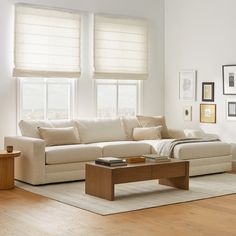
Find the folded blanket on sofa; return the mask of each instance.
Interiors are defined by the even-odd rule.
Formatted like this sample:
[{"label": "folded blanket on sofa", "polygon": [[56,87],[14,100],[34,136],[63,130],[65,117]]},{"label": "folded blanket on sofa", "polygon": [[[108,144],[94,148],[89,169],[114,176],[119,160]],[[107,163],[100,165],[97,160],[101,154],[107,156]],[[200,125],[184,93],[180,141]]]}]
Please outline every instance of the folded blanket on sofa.
[{"label": "folded blanket on sofa", "polygon": [[208,142],[219,142],[220,140],[216,138],[184,138],[180,139],[164,140],[158,144],[157,150],[157,154],[163,156],[167,156],[173,158],[173,155],[174,147],[177,145],[191,143]]}]

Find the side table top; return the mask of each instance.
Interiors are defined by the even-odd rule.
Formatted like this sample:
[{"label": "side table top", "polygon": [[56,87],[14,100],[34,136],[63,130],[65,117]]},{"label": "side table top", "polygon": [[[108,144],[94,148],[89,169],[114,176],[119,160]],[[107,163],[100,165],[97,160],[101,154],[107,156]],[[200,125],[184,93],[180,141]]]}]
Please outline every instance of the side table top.
[{"label": "side table top", "polygon": [[18,157],[22,154],[20,153],[22,152],[15,150],[14,151],[10,153],[5,150],[0,150],[0,158],[5,158],[14,157]]}]

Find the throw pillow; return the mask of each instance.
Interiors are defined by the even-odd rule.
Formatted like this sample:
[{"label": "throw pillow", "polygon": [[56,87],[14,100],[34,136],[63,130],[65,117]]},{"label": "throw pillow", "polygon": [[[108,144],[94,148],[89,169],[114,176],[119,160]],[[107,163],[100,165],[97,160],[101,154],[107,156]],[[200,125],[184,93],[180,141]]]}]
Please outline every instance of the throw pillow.
[{"label": "throw pillow", "polygon": [[133,131],[133,138],[135,141],[144,140],[152,140],[161,139],[161,134],[162,126],[158,126],[156,127],[137,128],[134,128]]},{"label": "throw pillow", "polygon": [[165,117],[163,116],[137,116],[139,123],[141,127],[149,127],[162,126],[162,130],[161,132],[162,138],[170,138],[169,133],[168,135],[168,130],[165,121]]},{"label": "throw pillow", "polygon": [[124,129],[128,140],[133,140],[133,129],[139,127],[140,127],[137,117],[122,117],[122,121],[123,127]]},{"label": "throw pillow", "polygon": [[79,135],[77,129],[73,127],[58,128],[54,128],[38,127],[39,132],[41,139],[44,139],[46,143],[46,146],[62,145],[69,144],[76,144],[80,143]]}]

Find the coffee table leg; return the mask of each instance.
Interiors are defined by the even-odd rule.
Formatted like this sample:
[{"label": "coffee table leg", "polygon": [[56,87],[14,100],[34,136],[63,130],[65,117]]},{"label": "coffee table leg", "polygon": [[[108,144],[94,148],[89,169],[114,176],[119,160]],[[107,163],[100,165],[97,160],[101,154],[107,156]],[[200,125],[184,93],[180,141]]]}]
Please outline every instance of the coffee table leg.
[{"label": "coffee table leg", "polygon": [[162,179],[159,179],[159,184],[165,185],[177,188],[188,190],[189,188],[189,162],[185,162],[184,169],[184,175],[179,177],[175,177]]},{"label": "coffee table leg", "polygon": [[111,170],[106,168],[97,167],[92,165],[86,165],[86,169],[85,186],[85,193],[94,196],[113,201],[114,199],[114,185],[112,182]]},{"label": "coffee table leg", "polygon": [[164,185],[165,185],[177,188],[188,190],[189,188],[189,178],[187,176],[183,176],[183,177],[170,178],[166,179],[161,179],[159,180],[159,184]]}]

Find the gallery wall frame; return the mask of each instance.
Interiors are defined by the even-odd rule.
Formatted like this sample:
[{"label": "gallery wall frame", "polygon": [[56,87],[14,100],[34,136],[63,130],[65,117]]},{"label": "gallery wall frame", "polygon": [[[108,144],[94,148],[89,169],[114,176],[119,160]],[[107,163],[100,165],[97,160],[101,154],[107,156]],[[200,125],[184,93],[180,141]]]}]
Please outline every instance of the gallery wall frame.
[{"label": "gallery wall frame", "polygon": [[183,70],[179,72],[179,96],[180,100],[185,101],[195,101],[196,99],[196,89],[197,71],[195,70]]},{"label": "gallery wall frame", "polygon": [[226,103],[227,109],[226,108],[227,113],[226,116],[227,120],[231,120],[236,121],[236,99],[228,99]]},{"label": "gallery wall frame", "polygon": [[192,121],[192,106],[188,105],[189,106],[184,106],[183,109],[183,116],[185,121]]},{"label": "gallery wall frame", "polygon": [[207,102],[214,102],[214,82],[202,82],[202,101]]},{"label": "gallery wall frame", "polygon": [[200,104],[200,122],[203,123],[216,123],[216,104]]},{"label": "gallery wall frame", "polygon": [[236,95],[236,65],[234,64],[230,65],[223,65],[222,68],[223,86],[223,94],[226,95]]}]

